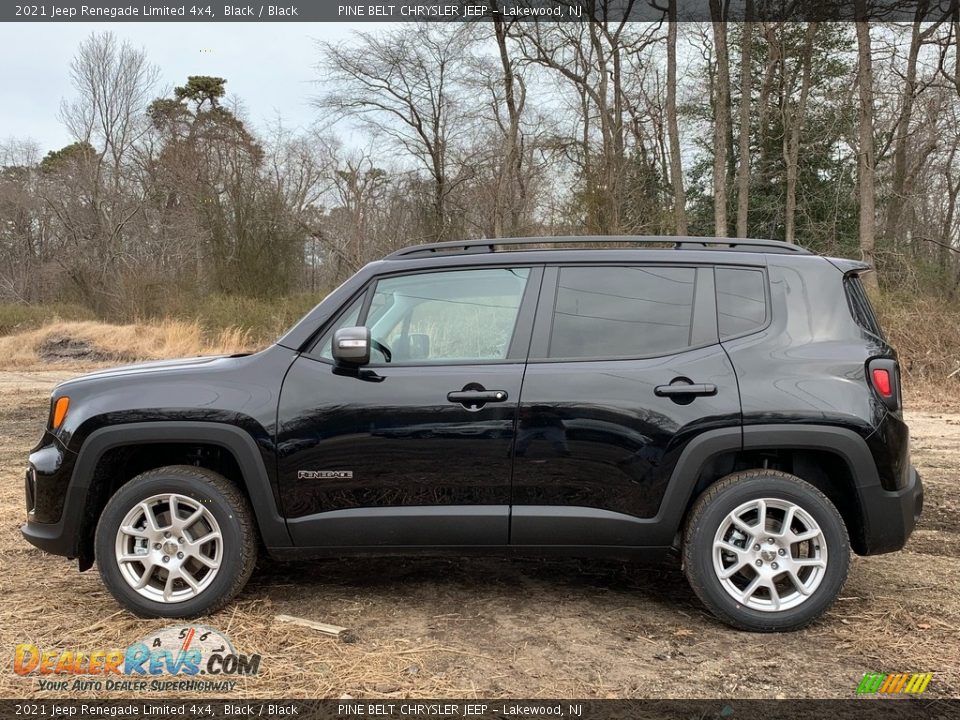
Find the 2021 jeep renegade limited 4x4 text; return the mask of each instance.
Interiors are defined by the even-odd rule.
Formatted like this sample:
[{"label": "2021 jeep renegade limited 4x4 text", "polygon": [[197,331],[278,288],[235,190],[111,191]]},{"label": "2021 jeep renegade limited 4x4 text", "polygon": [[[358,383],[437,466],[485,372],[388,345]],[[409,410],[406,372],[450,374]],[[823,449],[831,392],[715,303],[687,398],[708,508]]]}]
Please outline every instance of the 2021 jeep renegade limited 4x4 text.
[{"label": "2021 jeep renegade limited 4x4 text", "polygon": [[922,485],[910,463],[896,355],[884,338],[860,281],[863,263],[822,257],[775,241],[606,237],[469,241],[406,248],[361,269],[269,348],[255,354],[149,363],[88,374],[55,387],[47,429],[28,460],[26,538],[40,549],[78,559],[82,571],[97,562],[103,581],[120,603],[141,616],[180,617],[212,612],[232,599],[250,576],[258,550],[274,558],[422,550],[643,557],[679,550],[691,587],[714,614],[734,627],[763,631],[797,629],[819,616],[836,597],[847,575],[850,550],[865,555],[901,549],[922,509]]}]

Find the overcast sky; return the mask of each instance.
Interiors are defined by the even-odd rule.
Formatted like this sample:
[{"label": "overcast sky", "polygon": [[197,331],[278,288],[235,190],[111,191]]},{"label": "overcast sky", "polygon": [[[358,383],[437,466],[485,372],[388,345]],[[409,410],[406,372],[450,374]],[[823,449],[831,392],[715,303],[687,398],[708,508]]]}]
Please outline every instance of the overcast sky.
[{"label": "overcast sky", "polygon": [[309,104],[310,97],[316,95],[316,39],[333,40],[349,38],[354,29],[375,30],[377,23],[121,23],[8,23],[0,28],[0,66],[3,70],[0,85],[0,141],[11,137],[35,139],[44,152],[62,147],[72,141],[57,119],[61,99],[72,95],[68,65],[80,42],[92,32],[106,29],[146,50],[149,60],[160,68],[161,82],[158,94],[184,82],[189,74],[226,77],[228,94],[240,97],[255,128],[260,129],[280,115],[288,127],[306,126],[317,119],[317,113]]}]

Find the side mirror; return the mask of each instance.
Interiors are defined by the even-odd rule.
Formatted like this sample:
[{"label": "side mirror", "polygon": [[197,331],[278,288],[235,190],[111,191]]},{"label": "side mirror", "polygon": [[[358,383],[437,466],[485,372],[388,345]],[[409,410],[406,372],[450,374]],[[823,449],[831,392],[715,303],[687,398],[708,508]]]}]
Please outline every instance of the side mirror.
[{"label": "side mirror", "polygon": [[332,346],[332,353],[334,360],[340,363],[355,365],[364,365],[370,362],[370,330],[366,327],[349,327],[337,330],[334,335]]}]

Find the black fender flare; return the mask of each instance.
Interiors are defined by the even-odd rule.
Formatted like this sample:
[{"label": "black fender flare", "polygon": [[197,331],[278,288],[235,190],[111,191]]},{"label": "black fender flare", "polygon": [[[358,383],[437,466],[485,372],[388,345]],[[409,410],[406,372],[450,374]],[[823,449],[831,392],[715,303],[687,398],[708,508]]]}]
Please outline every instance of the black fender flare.
[{"label": "black fender flare", "polygon": [[66,525],[73,518],[74,529],[63,527],[70,537],[77,537],[82,513],[78,511],[85,506],[96,467],[105,453],[119,447],[157,443],[199,443],[219,446],[231,453],[239,466],[263,542],[268,547],[287,547],[292,545],[285,521],[281,515],[261,453],[253,437],[243,429],[222,423],[198,421],[158,421],[115,425],[100,428],[89,435],[78,452],[67,498],[68,502],[82,498],[83,506],[65,505],[63,521]]},{"label": "black fender flare", "polygon": [[655,544],[671,544],[683,521],[688,507],[694,499],[694,493],[702,470],[711,459],[723,453],[765,449],[806,449],[830,452],[838,456],[846,463],[857,490],[855,501],[865,523],[860,489],[881,486],[873,458],[864,438],[849,428],[812,424],[773,425],[772,424],[731,427],[709,430],[695,437],[685,446],[671,476],[657,515],[653,519],[652,527],[659,528]]}]

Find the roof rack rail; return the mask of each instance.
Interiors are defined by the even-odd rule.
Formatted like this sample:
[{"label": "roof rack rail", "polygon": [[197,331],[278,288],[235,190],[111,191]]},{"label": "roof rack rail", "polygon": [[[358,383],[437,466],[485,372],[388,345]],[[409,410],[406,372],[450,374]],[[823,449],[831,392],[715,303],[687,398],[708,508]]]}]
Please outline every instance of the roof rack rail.
[{"label": "roof rack rail", "polygon": [[450,254],[493,253],[497,246],[621,243],[642,245],[647,244],[669,244],[674,249],[703,249],[727,251],[792,253],[810,255],[810,251],[800,246],[774,240],[698,237],[651,236],[644,237],[629,236],[568,236],[556,237],[500,238],[440,242],[406,247],[389,254],[386,259],[396,259],[440,253]]}]

